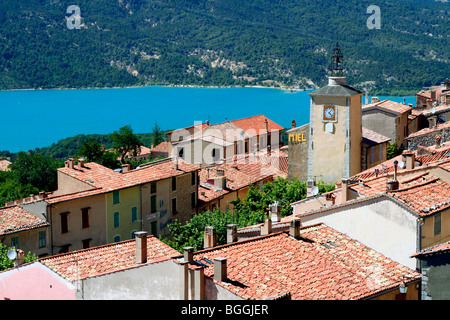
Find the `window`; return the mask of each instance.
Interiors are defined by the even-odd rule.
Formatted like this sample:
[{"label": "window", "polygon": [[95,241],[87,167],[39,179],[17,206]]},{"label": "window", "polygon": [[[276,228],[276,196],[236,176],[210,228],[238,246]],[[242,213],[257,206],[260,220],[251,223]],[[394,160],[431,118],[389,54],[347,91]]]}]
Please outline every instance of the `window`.
[{"label": "window", "polygon": [[178,213],[177,210],[177,203],[176,198],[172,198],[172,213],[174,214]]},{"label": "window", "polygon": [[19,249],[19,239],[18,237],[14,237],[12,238],[11,239],[11,247],[18,249]]},{"label": "window", "polygon": [[121,236],[120,235],[116,235],[115,237],[114,235],[113,242],[117,242],[121,241]]},{"label": "window", "polygon": [[131,222],[136,222],[137,220],[137,207],[132,207],[131,210]]},{"label": "window", "polygon": [[370,161],[371,163],[375,161],[375,149],[376,148],[372,147],[370,149]]},{"label": "window", "polygon": [[46,231],[40,231],[39,234],[39,248],[43,248],[46,247]]},{"label": "window", "polygon": [[197,172],[192,172],[191,175],[191,185],[195,185],[196,183],[196,178]]},{"label": "window", "polygon": [[68,216],[69,212],[65,212],[60,214],[61,218],[61,233],[67,233],[68,231]]},{"label": "window", "polygon": [[178,150],[178,154],[179,158],[183,158],[184,154],[184,148],[179,148]]},{"label": "window", "polygon": [[346,100],[345,105],[348,106],[350,105],[350,98],[346,98]]},{"label": "window", "polygon": [[156,190],[157,184],[156,182],[151,182],[151,191],[149,192],[154,193],[156,193],[157,189]]},{"label": "window", "polygon": [[379,152],[378,156],[379,154],[378,160],[382,160],[383,158],[383,144],[379,144]]},{"label": "window", "polygon": [[113,191],[113,205],[121,203],[120,202],[120,200],[119,191]]},{"label": "window", "polygon": [[441,234],[441,215],[440,213],[436,215],[434,217],[434,236]]},{"label": "window", "polygon": [[62,245],[60,251],[60,253],[65,253],[69,252],[71,244],[64,244],[66,245]]},{"label": "window", "polygon": [[90,239],[86,239],[82,240],[82,245],[83,249],[91,248],[90,247],[90,241],[93,239],[88,238]]},{"label": "window", "polygon": [[88,228],[89,226],[89,209],[91,208],[85,208],[81,209],[82,213],[82,228]]},{"label": "window", "polygon": [[156,195],[152,196],[151,197],[151,213],[156,213],[157,209],[157,202]]},{"label": "window", "polygon": [[131,235],[131,239],[135,239],[135,235],[136,231],[132,231]]},{"label": "window", "polygon": [[172,177],[172,191],[175,191],[176,189],[176,177]]},{"label": "window", "polygon": [[120,213],[118,212],[114,212],[114,228],[118,228],[119,226],[119,221]]},{"label": "window", "polygon": [[195,208],[196,204],[196,192],[192,192],[194,193],[191,193],[191,207],[194,208]]}]

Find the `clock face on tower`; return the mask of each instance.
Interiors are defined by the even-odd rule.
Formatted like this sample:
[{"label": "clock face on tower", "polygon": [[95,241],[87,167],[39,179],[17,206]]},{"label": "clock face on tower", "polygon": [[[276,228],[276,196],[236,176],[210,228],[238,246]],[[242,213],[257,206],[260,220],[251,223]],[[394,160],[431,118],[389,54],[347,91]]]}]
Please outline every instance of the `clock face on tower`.
[{"label": "clock face on tower", "polygon": [[336,116],[336,106],[334,105],[324,105],[323,108],[323,121],[326,122],[335,122],[337,121]]}]

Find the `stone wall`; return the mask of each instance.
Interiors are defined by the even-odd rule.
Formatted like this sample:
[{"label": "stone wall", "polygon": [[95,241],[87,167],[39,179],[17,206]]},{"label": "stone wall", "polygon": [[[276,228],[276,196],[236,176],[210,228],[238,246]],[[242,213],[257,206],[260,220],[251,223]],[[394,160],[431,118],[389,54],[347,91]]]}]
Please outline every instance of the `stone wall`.
[{"label": "stone wall", "polygon": [[450,124],[440,129],[436,129],[432,130],[428,129],[424,129],[425,132],[423,134],[411,137],[408,138],[408,150],[416,150],[419,145],[427,147],[434,146],[436,143],[436,136],[441,136],[441,143],[448,141],[450,141]]}]

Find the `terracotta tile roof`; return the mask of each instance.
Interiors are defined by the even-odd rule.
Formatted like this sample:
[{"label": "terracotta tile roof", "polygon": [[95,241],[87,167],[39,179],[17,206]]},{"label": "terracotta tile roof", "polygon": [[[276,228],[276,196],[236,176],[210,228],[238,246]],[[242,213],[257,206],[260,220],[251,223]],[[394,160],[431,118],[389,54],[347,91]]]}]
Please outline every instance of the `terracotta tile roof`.
[{"label": "terracotta tile roof", "polygon": [[[79,280],[134,268],[144,264],[136,264],[136,259],[135,255],[136,249],[135,239],[115,243],[72,252],[44,258],[40,260],[40,262],[64,278],[71,282]],[[168,260],[173,256],[180,255],[177,251],[160,241],[152,235],[147,237],[147,264],[151,264]]]},{"label": "terracotta tile roof", "polygon": [[401,114],[409,111],[413,108],[409,106],[404,104],[392,101],[388,99],[382,101],[376,102],[362,106],[362,110],[368,110],[374,108],[380,108],[397,113],[397,114]]},{"label": "terracotta tile roof", "polygon": [[[432,166],[437,166],[446,161],[450,160],[450,142],[446,143],[442,143],[440,147],[432,146],[428,147],[418,146],[417,150],[409,151],[415,154],[415,160],[421,164],[420,166],[414,165],[417,170],[423,169],[426,167],[423,165]],[[402,162],[403,156],[399,155],[380,164],[376,166],[370,168],[355,175],[350,178],[353,180],[364,180],[372,178],[376,176],[375,169],[379,169],[379,174],[387,173],[394,174],[394,161]],[[403,169],[399,167],[398,172],[400,173],[408,171],[407,169]]]},{"label": "terracotta tile roof", "polygon": [[256,115],[258,116],[254,116],[231,121],[229,121],[246,132],[250,133],[250,130],[254,130],[258,134],[263,131],[265,130],[265,121],[267,118],[268,122],[268,131],[270,132],[278,130],[283,130],[284,128],[263,115]]},{"label": "terracotta tile roof", "polygon": [[427,216],[440,211],[450,208],[450,184],[436,177],[429,175],[423,182],[408,187],[400,188],[397,190],[387,192],[392,196],[399,200],[422,216]]},{"label": "terracotta tile roof", "polygon": [[433,132],[440,131],[440,130],[450,128],[450,121],[447,121],[447,122],[439,124],[438,125],[436,128],[425,128],[411,134],[407,137],[404,139],[409,139],[415,137],[428,134]]},{"label": "terracotta tile roof", "polygon": [[93,186],[90,190],[78,192],[72,194],[59,196],[49,196],[47,201],[53,203],[109,192],[142,184],[169,178],[198,170],[200,167],[186,162],[178,158],[178,169],[175,169],[174,161],[170,157],[162,160],[152,162],[142,165],[136,169],[121,173],[93,162],[84,164],[83,168],[75,165],[73,169],[66,167],[57,170],[87,184]]},{"label": "terracotta tile roof", "polygon": [[10,166],[11,162],[7,160],[0,160],[0,171],[10,171],[9,164]]},{"label": "terracotta tile roof", "polygon": [[18,206],[11,207],[6,207],[0,208],[0,235],[6,235],[22,231],[30,230],[32,229],[49,226],[49,223],[43,219],[39,218],[36,216]]},{"label": "terracotta tile roof", "polygon": [[169,148],[170,144],[168,141],[164,141],[162,142],[156,146],[152,147],[154,148],[149,149],[151,153],[152,152],[169,152]]},{"label": "terracotta tile roof", "polygon": [[399,264],[324,224],[301,228],[301,238],[297,240],[291,237],[285,232],[276,233],[200,251],[194,254],[194,263],[199,262],[205,266],[205,275],[213,278],[214,272],[213,260],[219,257],[227,259],[227,273],[228,279],[224,281],[212,280],[217,284],[244,299],[270,299],[285,294],[290,294],[293,300],[317,300],[321,299],[340,300],[347,300],[364,299],[380,292],[397,288],[403,280],[403,276],[410,276],[408,283],[417,281],[422,277],[419,273]]},{"label": "terracotta tile roof", "polygon": [[362,137],[364,142],[370,145],[380,144],[386,142],[390,141],[391,139],[383,135],[364,127],[362,127]]},{"label": "terracotta tile roof", "polygon": [[447,253],[450,251],[450,241],[443,243],[424,249],[419,252],[412,255],[412,257],[421,257],[434,254]]},{"label": "terracotta tile roof", "polygon": [[[230,163],[225,163],[207,168],[202,168],[199,172],[200,187],[199,190],[199,199],[206,202],[210,201],[219,197],[231,191],[239,190],[252,184],[273,176],[275,171],[258,163],[253,163],[244,159],[241,161],[237,161]],[[220,171],[221,169],[226,180],[226,189],[214,187],[214,179],[222,177]]]},{"label": "terracotta tile roof", "polygon": [[444,105],[440,105],[435,107],[431,109],[422,110],[422,112],[421,112],[424,116],[428,116],[432,114],[432,109],[434,109],[434,113],[438,113],[446,111],[450,111],[450,105],[448,104]]}]

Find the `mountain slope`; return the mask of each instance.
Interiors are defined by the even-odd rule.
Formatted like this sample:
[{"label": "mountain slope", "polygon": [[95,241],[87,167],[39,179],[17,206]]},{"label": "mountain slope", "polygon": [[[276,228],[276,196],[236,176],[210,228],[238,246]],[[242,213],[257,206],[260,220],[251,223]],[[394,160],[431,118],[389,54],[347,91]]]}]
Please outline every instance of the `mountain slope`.
[{"label": "mountain slope", "polygon": [[324,84],[329,67],[330,53],[336,42],[336,33],[343,51],[348,82],[357,87],[379,93],[383,90],[390,94],[411,92],[424,87],[438,84],[450,74],[449,36],[450,32],[450,4],[427,0],[377,0],[381,13],[381,29],[368,30],[366,23],[371,14],[366,13],[371,1],[316,0],[80,0],[77,4],[81,11],[81,29],[68,29],[65,19],[72,14],[65,13],[71,2],[54,0],[0,0],[0,89],[125,86],[151,84],[174,85],[257,85],[274,83],[299,87],[312,87]]}]

